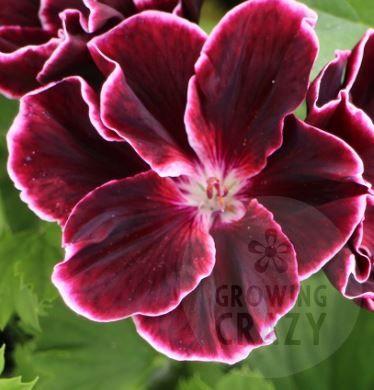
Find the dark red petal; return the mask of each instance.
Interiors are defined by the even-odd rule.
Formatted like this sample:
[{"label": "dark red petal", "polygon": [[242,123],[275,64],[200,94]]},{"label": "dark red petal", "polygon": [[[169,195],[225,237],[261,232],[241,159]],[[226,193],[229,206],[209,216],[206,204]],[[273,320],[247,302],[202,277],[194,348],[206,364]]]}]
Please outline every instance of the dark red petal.
[{"label": "dark red petal", "polygon": [[283,0],[253,0],[240,5],[226,15],[210,36],[203,48],[202,54],[196,66],[196,75],[190,83],[188,108],[186,114],[186,120],[191,145],[205,164],[242,166],[246,174],[253,174],[263,168],[267,156],[280,146],[282,125],[285,115],[293,111],[303,100],[308,83],[309,74],[319,47],[313,27],[316,21],[316,14],[300,3]]},{"label": "dark red petal", "polygon": [[136,12],[133,0],[83,0],[86,6],[90,12],[88,19],[88,31],[93,32],[98,30],[103,27],[109,22],[113,21],[118,22],[124,18],[130,16]]},{"label": "dark red petal", "polygon": [[88,50],[87,41],[93,37],[84,31],[81,21],[82,16],[80,12],[75,10],[66,10],[61,13],[60,17],[62,21],[64,33],[57,48],[45,64],[38,76],[39,83],[46,84],[52,81],[58,81],[65,77],[73,75],[76,76],[81,76],[93,86],[98,88],[103,81],[103,77],[94,62]]},{"label": "dark red petal", "polygon": [[195,22],[199,22],[200,13],[202,5],[203,0],[134,0],[136,7],[139,12],[146,10],[156,10],[168,12],[172,12],[180,16]]},{"label": "dark red petal", "polygon": [[63,223],[76,203],[91,190],[111,179],[122,178],[140,171],[144,167],[135,154],[126,143],[108,143],[100,137],[91,123],[89,113],[95,97],[86,83],[78,78],[70,78],[62,82],[25,96],[21,101],[20,111],[8,135],[9,158],[8,171],[16,185],[21,191],[22,198],[42,219],[55,220]]},{"label": "dark red petal", "polygon": [[362,162],[351,148],[337,138],[304,123],[291,116],[285,122],[283,146],[269,158],[266,168],[251,180],[249,194],[255,197],[273,213],[275,219],[280,225],[295,247],[298,258],[300,276],[304,278],[317,271],[342,248],[361,219],[364,211],[366,187],[361,184]]},{"label": "dark red petal", "polygon": [[0,92],[10,98],[18,98],[41,85],[36,80],[37,75],[42,68],[44,64],[55,49],[60,41],[56,38],[49,39],[49,35],[40,29],[6,26],[0,28]]},{"label": "dark red petal", "polygon": [[40,26],[38,16],[39,4],[39,0],[0,0],[0,25],[6,25],[36,27]]},{"label": "dark red petal", "polygon": [[91,319],[99,321],[109,321],[121,319],[137,313],[149,315],[159,315],[169,311],[178,305],[182,298],[192,291],[198,284],[202,278],[210,274],[215,260],[214,243],[208,232],[204,220],[197,217],[195,209],[183,205],[183,197],[173,181],[168,178],[161,178],[152,171],[119,181],[113,181],[87,195],[77,206],[72,213],[64,229],[64,239],[67,252],[66,260],[55,267],[53,278],[65,301],[73,310]]},{"label": "dark red petal", "polygon": [[46,30],[57,32],[62,26],[61,20],[59,14],[65,10],[70,9],[74,9],[80,11],[82,15],[82,23],[86,23],[89,11],[82,0],[41,0],[39,15],[43,26]]},{"label": "dark red petal", "polygon": [[373,92],[374,88],[374,74],[373,70],[374,54],[374,30],[370,28],[353,51],[351,56],[349,59],[347,69],[347,88],[350,92],[352,101],[356,106],[364,110],[373,121],[374,119],[374,96]]},{"label": "dark red petal", "polygon": [[196,26],[182,19],[160,12],[147,11],[141,14],[125,20],[122,24],[91,42],[90,48],[99,65],[103,66],[103,62],[108,58],[117,64],[115,70],[111,73],[103,87],[102,96],[102,114],[105,124],[129,141],[141,156],[160,174],[176,176],[185,171],[192,152],[188,144],[183,121],[183,117],[186,103],[188,82],[193,72],[193,67],[205,38],[205,34]]},{"label": "dark red petal", "polygon": [[203,0],[179,0],[179,2],[174,12],[178,15],[186,18],[196,23],[198,22],[200,18],[200,14],[202,6]]},{"label": "dark red petal", "polygon": [[167,12],[172,12],[177,5],[179,1],[180,0],[134,0],[134,4],[135,4],[138,11],[141,12],[147,10],[157,10]]},{"label": "dark red petal", "polygon": [[364,178],[370,183],[374,183],[374,124],[366,114],[349,102],[347,93],[343,90],[337,100],[331,102],[321,108],[314,108],[308,115],[307,122],[342,139],[350,145],[358,154],[364,163]]},{"label": "dark red petal", "polygon": [[334,286],[346,297],[350,299],[355,299],[357,303],[363,306],[369,310],[374,310],[373,302],[374,300],[374,199],[368,199],[368,204],[365,213],[364,219],[350,239],[340,252],[325,266],[325,272]]},{"label": "dark red petal", "polygon": [[338,98],[339,93],[343,86],[343,80],[348,58],[350,54],[350,51],[336,51],[335,59],[333,60],[324,67],[320,73],[312,83],[309,88],[307,96],[307,101],[309,114],[312,113],[318,112],[320,108],[329,103],[329,102]]},{"label": "dark red petal", "polygon": [[31,27],[9,26],[0,26],[0,53],[11,53],[25,46],[32,45],[41,45],[47,43],[51,37],[51,35],[43,30],[39,28]]},{"label": "dark red petal", "polygon": [[350,101],[359,108],[363,110],[373,121],[374,117],[374,100],[372,91],[374,87],[374,78],[371,66],[374,60],[374,30],[369,29],[357,45],[352,52],[348,51],[336,51],[336,58],[325,66],[325,67],[313,82],[308,92],[308,105],[309,115],[314,116],[319,114],[320,109],[328,109],[328,106],[333,103],[331,100],[340,99],[339,91],[343,91],[350,97]]},{"label": "dark red petal", "polygon": [[[176,309],[167,314],[155,318],[140,316],[134,317],[138,332],[156,349],[172,358],[180,360],[200,360],[233,363],[245,358],[251,350],[262,345],[269,344],[275,340],[274,328],[279,318],[289,311],[295,303],[299,289],[296,256],[292,246],[268,211],[253,200],[249,205],[246,215],[238,222],[215,227],[212,232],[216,247],[216,263],[212,275],[202,281],[195,291],[186,297]],[[248,244],[253,240],[266,245],[266,232],[270,229],[276,232],[278,242],[288,246],[290,251],[283,256],[286,269],[281,272],[274,266],[273,258],[269,258],[268,267],[262,272],[256,270],[255,264],[262,255],[248,251]]]}]

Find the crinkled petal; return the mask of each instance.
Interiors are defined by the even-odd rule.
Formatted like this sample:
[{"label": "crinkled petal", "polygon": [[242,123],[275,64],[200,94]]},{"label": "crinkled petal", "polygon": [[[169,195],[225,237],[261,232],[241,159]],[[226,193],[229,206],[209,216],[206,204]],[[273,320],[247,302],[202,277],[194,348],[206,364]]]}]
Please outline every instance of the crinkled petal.
[{"label": "crinkled petal", "polygon": [[40,28],[36,27],[4,26],[0,26],[0,53],[11,53],[25,46],[37,45],[41,45],[47,43],[51,37],[51,35]]},{"label": "crinkled petal", "polygon": [[333,60],[325,66],[316,78],[311,84],[308,90],[307,97],[307,101],[309,114],[312,113],[317,113],[324,106],[329,104],[333,100],[337,99],[340,91],[341,90],[348,59],[350,55],[350,51],[336,51],[334,60]]},{"label": "crinkled petal", "polygon": [[55,38],[50,38],[49,34],[40,29],[32,28],[23,28],[16,26],[4,26],[0,28],[0,92],[10,98],[18,98],[41,85],[37,82],[37,76],[44,64],[59,44],[59,39]]},{"label": "crinkled petal", "polygon": [[139,12],[146,10],[156,10],[168,12],[172,12],[179,16],[183,17],[190,20],[190,21],[197,22],[199,21],[202,4],[203,0],[134,0],[136,7]]},{"label": "crinkled petal", "polygon": [[193,67],[205,38],[205,34],[196,26],[182,19],[161,12],[147,11],[124,21],[118,26],[90,43],[90,50],[101,67],[113,70],[103,87],[101,103],[103,121],[109,127],[113,129],[130,143],[144,160],[163,176],[176,176],[189,170],[189,159],[193,153],[188,144],[183,121],[183,117],[186,103],[188,82],[193,72]]},{"label": "crinkled petal", "polygon": [[197,218],[195,209],[183,205],[183,198],[172,179],[160,177],[152,171],[131,178],[110,182],[86,196],[74,209],[64,229],[64,240],[67,251],[66,261],[56,266],[53,278],[65,301],[73,310],[91,319],[99,321],[109,321],[121,319],[137,313],[149,315],[158,315],[166,313],[178,305],[182,298],[194,289],[203,277],[211,273],[215,259],[215,248],[204,221]]},{"label": "crinkled petal", "polygon": [[337,51],[334,59],[324,67],[320,73],[310,86],[307,99],[309,115],[316,116],[322,111],[327,110],[334,104],[334,100],[341,100],[340,92],[343,91],[354,105],[362,110],[374,121],[374,100],[372,91],[374,87],[374,76],[372,70],[372,64],[374,60],[374,29],[369,29],[364,35],[352,52],[348,51]]},{"label": "crinkled petal", "polygon": [[172,12],[178,4],[179,0],[134,0],[134,4],[135,4],[138,11],[140,12],[148,10],[157,10],[167,12]]},{"label": "crinkled petal", "polygon": [[300,277],[305,278],[318,270],[342,248],[362,218],[365,207],[365,195],[368,190],[362,183],[362,163],[355,152],[339,139],[304,123],[290,115],[285,122],[283,146],[269,158],[266,168],[250,181],[249,194],[255,197],[273,213],[276,220],[295,247],[298,259]]},{"label": "crinkled petal", "polygon": [[364,178],[370,183],[374,183],[374,125],[370,118],[362,111],[349,102],[349,98],[347,93],[343,91],[336,100],[332,101],[321,108],[314,106],[308,115],[307,122],[321,129],[337,136],[346,142],[358,153],[364,164]]},{"label": "crinkled petal", "polygon": [[373,121],[374,119],[374,96],[373,92],[374,88],[374,74],[373,70],[374,54],[374,29],[369,29],[352,52],[347,65],[347,74],[346,87],[350,93],[352,101],[356,106],[364,110]]},{"label": "crinkled petal", "polygon": [[0,0],[0,25],[8,25],[30,27],[36,27],[40,26],[38,16],[39,4],[39,0]]},{"label": "crinkled petal", "polygon": [[108,22],[113,21],[117,22],[122,20],[125,16],[126,17],[133,15],[136,11],[136,9],[133,0],[83,0],[83,1],[90,12],[88,19],[88,28],[89,32],[94,32],[105,26]]},{"label": "crinkled petal", "polygon": [[198,23],[200,18],[200,14],[203,2],[203,0],[179,0],[179,2],[174,11],[177,15],[184,17],[196,23]]},{"label": "crinkled petal", "polygon": [[63,25],[64,34],[58,46],[44,65],[42,70],[38,75],[38,79],[41,84],[47,84],[48,82],[61,80],[63,77],[80,75],[94,87],[99,88],[104,79],[94,62],[88,50],[87,43],[92,36],[84,31],[81,21],[81,12],[74,10],[65,10],[60,15]]},{"label": "crinkled petal", "polygon": [[368,200],[368,204],[366,208],[364,219],[350,239],[340,252],[325,266],[324,270],[332,283],[346,298],[353,299],[359,304],[369,310],[374,311],[373,300],[374,302],[374,260],[373,256],[374,252],[374,200]]},{"label": "crinkled petal", "polygon": [[56,32],[62,27],[62,23],[60,17],[60,13],[65,10],[70,9],[77,10],[81,12],[82,19],[81,20],[82,24],[87,25],[87,19],[89,11],[82,0],[41,0],[39,15],[43,28],[49,31]]},{"label": "crinkled petal", "polygon": [[142,162],[125,142],[117,143],[110,143],[102,139],[93,126],[90,119],[90,111],[95,99],[94,93],[82,79],[72,78],[25,96],[21,101],[20,111],[8,134],[9,161],[8,170],[17,188],[22,191],[21,197],[42,219],[56,220],[63,224],[76,203],[90,191],[109,180],[135,174],[144,168]]},{"label": "crinkled petal", "polygon": [[278,0],[253,0],[240,5],[227,14],[211,34],[203,48],[201,56],[196,66],[196,75],[191,81],[189,88],[189,98],[186,116],[186,120],[190,143],[205,165],[232,167],[241,167],[247,175],[256,173],[264,166],[267,156],[280,146],[282,125],[285,115],[293,111],[303,100],[308,83],[309,74],[317,52],[318,44],[313,27],[316,21],[316,14],[305,6],[294,1]]},{"label": "crinkled petal", "polygon": [[[299,289],[296,256],[291,244],[269,212],[254,200],[249,205],[247,212],[240,221],[215,227],[212,232],[216,247],[216,264],[212,274],[201,282],[194,292],[187,296],[176,309],[162,316],[153,318],[141,316],[134,317],[138,332],[156,349],[172,358],[180,360],[198,360],[234,363],[245,358],[251,350],[262,345],[269,344],[275,340],[274,328],[279,318],[289,311],[295,303]],[[276,242],[288,248],[287,252],[283,247],[282,261],[286,267],[281,271],[275,267],[274,260],[276,253],[270,254],[269,263],[266,270],[259,272],[256,268],[256,263],[262,255],[250,250],[251,241],[257,241],[266,246],[266,235],[269,230],[275,232]]]}]

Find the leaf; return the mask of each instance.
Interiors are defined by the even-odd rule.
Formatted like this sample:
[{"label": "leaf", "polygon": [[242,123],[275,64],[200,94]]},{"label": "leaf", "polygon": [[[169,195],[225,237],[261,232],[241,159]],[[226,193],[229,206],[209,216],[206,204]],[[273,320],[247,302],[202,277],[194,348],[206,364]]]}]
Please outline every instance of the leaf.
[{"label": "leaf", "polygon": [[[3,390],[29,390],[33,389],[37,381],[37,378],[31,382],[27,383],[22,383],[21,377],[17,377],[15,378],[11,378],[1,379],[0,377],[0,389]],[[0,375],[1,375],[4,369],[5,362],[4,357],[5,349],[5,345],[3,345],[0,349]]]},{"label": "leaf", "polygon": [[178,390],[212,390],[213,388],[205,383],[198,375],[194,375],[193,377],[186,380],[183,380],[179,383]]},{"label": "leaf", "polygon": [[24,242],[20,243],[20,253],[16,260],[16,264],[15,268],[16,274],[20,277],[23,284],[29,287],[38,297],[40,301],[50,301],[54,299],[58,296],[57,289],[51,284],[51,276],[54,266],[62,257],[62,253],[60,241],[61,232],[57,225],[50,224],[46,225],[42,231],[33,232],[28,235]]},{"label": "leaf", "polygon": [[30,327],[35,330],[39,330],[39,323],[38,316],[42,313],[45,302],[51,301],[57,297],[57,293],[50,280],[53,265],[61,258],[59,246],[56,242],[56,237],[57,233],[52,227],[43,231],[27,231],[15,234],[8,232],[0,236],[0,329],[5,327],[10,318],[14,314],[18,314],[25,325]]},{"label": "leaf", "polygon": [[243,390],[251,389],[262,390],[275,390],[275,389],[271,382],[264,379],[259,373],[250,371],[249,369],[244,367],[240,369],[234,369],[224,374],[217,378],[217,383],[213,386],[209,386],[202,380],[198,374],[196,374],[191,378],[180,382],[178,390]]},{"label": "leaf", "polygon": [[101,323],[91,322],[77,315],[66,307],[60,302],[55,302],[48,316],[41,318],[41,324],[42,332],[31,342],[23,346],[19,345],[16,347],[15,358],[18,369],[26,378],[39,377],[38,390],[66,390],[77,389],[82,390],[105,389],[127,390],[136,389],[145,385],[149,378],[162,368],[166,363],[166,359],[160,356],[136,334],[132,321],[128,320],[111,323]]},{"label": "leaf", "polygon": [[339,18],[361,24],[368,25],[373,24],[374,20],[374,3],[370,1],[364,0],[303,0],[305,4],[318,11],[330,14]]}]

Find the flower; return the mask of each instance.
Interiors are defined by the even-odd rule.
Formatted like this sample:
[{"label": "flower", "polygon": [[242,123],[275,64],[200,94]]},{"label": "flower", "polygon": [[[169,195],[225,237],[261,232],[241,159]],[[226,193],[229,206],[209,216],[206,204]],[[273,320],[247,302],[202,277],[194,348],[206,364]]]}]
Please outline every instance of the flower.
[{"label": "flower", "polygon": [[[374,30],[368,30],[357,45],[352,51],[337,51],[335,59],[325,66],[311,86],[308,95],[308,122],[344,140],[356,151],[363,161],[364,165],[363,177],[371,188],[374,182],[374,95],[373,91],[374,77],[372,70],[372,64],[374,57]],[[327,275],[335,287],[347,298],[354,299],[360,304],[370,310],[374,311],[374,195],[372,191],[367,197],[365,215],[355,231],[342,249],[325,268]]]},{"label": "flower", "polygon": [[17,98],[34,89],[51,81],[55,81],[70,75],[81,75],[93,85],[99,84],[102,78],[91,58],[87,49],[87,42],[94,36],[107,30],[125,18],[147,9],[158,9],[175,13],[198,21],[202,0],[47,0],[0,0],[0,92],[11,98]]},{"label": "flower", "polygon": [[[274,324],[295,305],[300,281],[320,269],[340,249],[362,217],[367,190],[362,179],[362,164],[356,153],[342,141],[289,115],[305,97],[310,71],[318,49],[314,27],[316,14],[303,5],[289,0],[252,0],[235,8],[225,16],[209,37],[195,25],[183,19],[164,13],[149,11],[134,16],[89,43],[90,51],[106,79],[101,92],[100,118],[90,115],[92,101],[87,87],[81,88],[82,97],[77,98],[78,87],[67,96],[66,89],[73,84],[87,85],[78,78],[71,78],[22,98],[20,113],[8,135],[10,156],[9,170],[25,201],[41,215],[65,223],[69,210],[73,208],[63,228],[63,239],[66,252],[65,260],[56,266],[52,279],[66,303],[75,311],[95,321],[111,321],[133,316],[139,333],[157,349],[175,359],[219,361],[233,363],[243,359],[254,348],[274,342]],[[281,255],[287,266],[280,270],[272,266],[259,273],[255,266],[259,254],[249,251],[251,241],[260,241],[270,232],[288,250]],[[86,128],[93,134],[93,125],[105,139],[101,122],[123,142],[108,142],[108,152],[92,151],[83,134]],[[148,170],[130,177],[133,163],[109,151],[115,145],[125,147],[125,140],[148,165]],[[104,182],[106,175],[114,178],[92,190],[75,205],[76,199],[97,181]],[[56,215],[54,205],[70,199],[72,192],[73,200]],[[59,104],[52,104],[48,94],[54,94]],[[75,131],[74,122],[79,124],[80,132]],[[117,178],[124,169],[124,179]]]}]

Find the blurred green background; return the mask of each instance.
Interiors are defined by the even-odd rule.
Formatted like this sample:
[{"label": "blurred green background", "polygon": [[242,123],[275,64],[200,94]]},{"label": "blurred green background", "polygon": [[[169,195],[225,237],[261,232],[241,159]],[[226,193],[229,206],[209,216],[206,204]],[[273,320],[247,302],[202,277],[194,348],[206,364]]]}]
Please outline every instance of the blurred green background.
[{"label": "blurred green background", "polygon": [[[0,390],[29,389],[57,390],[78,389],[86,390],[101,389],[125,390],[130,389],[178,389],[182,390],[233,389],[374,389],[373,364],[373,346],[374,326],[373,315],[344,300],[330,285],[321,273],[302,284],[304,293],[292,313],[281,320],[278,328],[279,344],[254,351],[246,360],[235,366],[206,363],[186,363],[173,361],[157,353],[137,335],[130,320],[109,324],[92,323],[76,315],[64,306],[50,282],[51,268],[61,257],[59,229],[55,225],[43,222],[33,215],[19,199],[19,195],[8,178],[6,170],[7,153],[5,139],[6,132],[17,112],[18,103],[0,98],[0,321]],[[319,16],[317,31],[320,41],[320,53],[313,71],[313,78],[325,63],[331,59],[335,49],[352,48],[367,28],[374,25],[374,0],[307,0],[303,2],[316,10]],[[206,0],[203,8],[201,25],[208,33],[215,26],[224,13],[239,1],[221,0]],[[318,341],[308,321],[310,316],[324,319]],[[317,299],[306,300],[308,293],[322,287],[325,306]],[[304,115],[301,107],[299,115]]]}]

